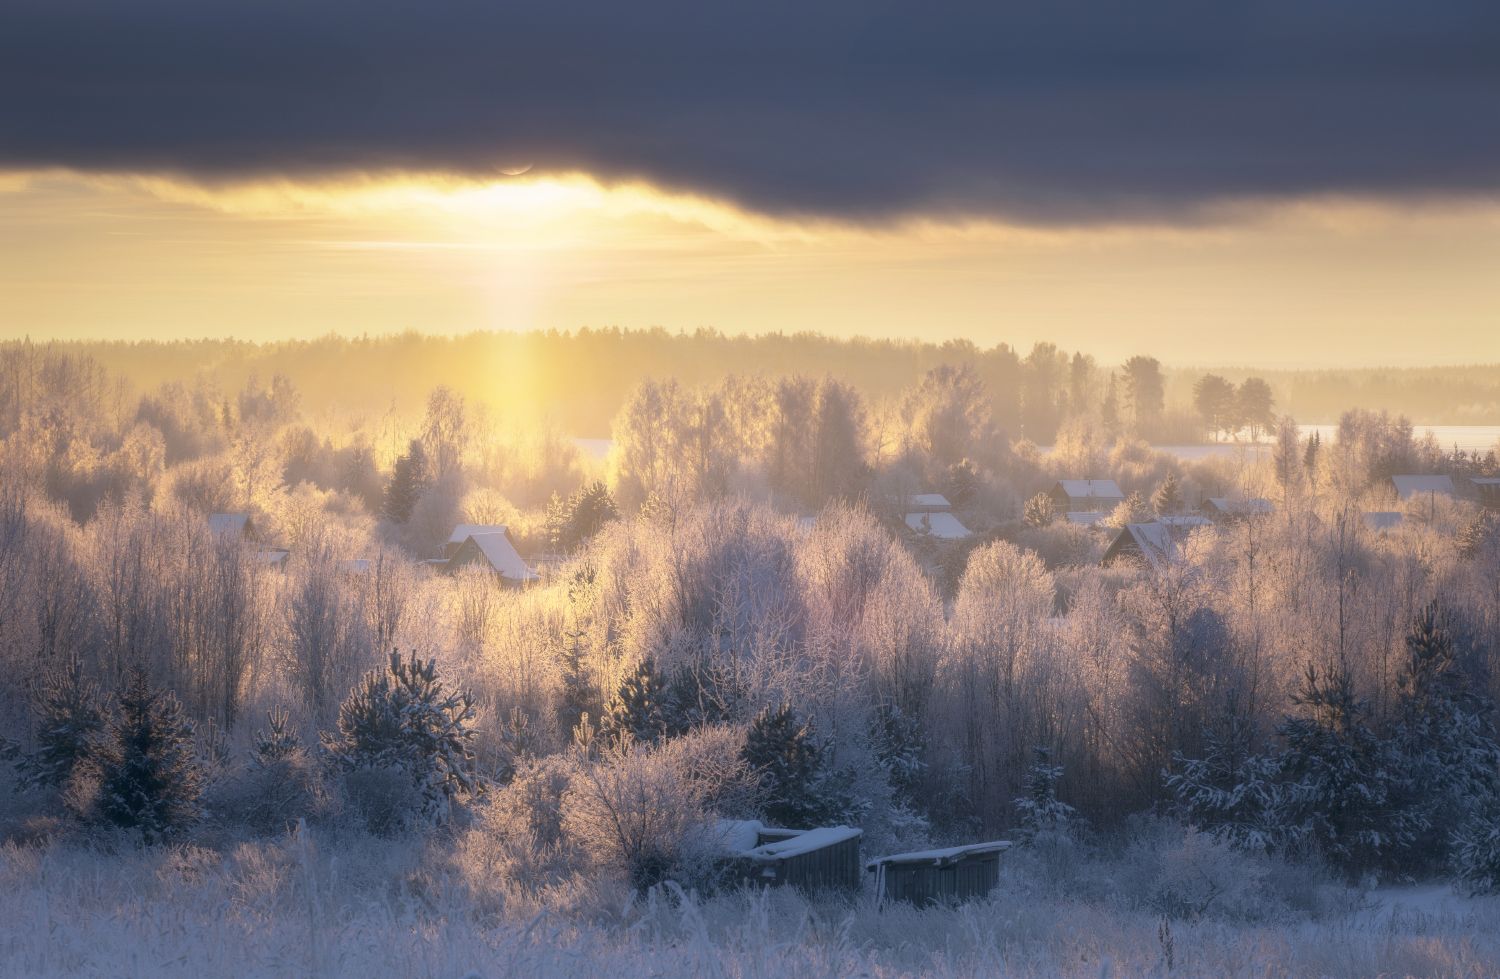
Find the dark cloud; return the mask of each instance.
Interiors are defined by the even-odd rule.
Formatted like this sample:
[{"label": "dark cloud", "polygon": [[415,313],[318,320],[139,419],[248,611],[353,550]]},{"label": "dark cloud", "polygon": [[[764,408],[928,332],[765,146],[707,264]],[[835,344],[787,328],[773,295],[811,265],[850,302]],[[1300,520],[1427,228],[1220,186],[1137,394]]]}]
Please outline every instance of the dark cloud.
[{"label": "dark cloud", "polygon": [[1215,199],[1329,192],[1421,195],[1489,193],[1500,187],[1500,3],[1383,0],[1165,3],[1050,0],[962,5],[845,0],[754,3],[630,3],[619,0],[397,4],[368,0],[8,0],[0,6],[0,166],[174,172],[209,180],[261,175],[416,169],[482,174],[521,163],[634,178],[731,199],[768,212],[875,218],[910,212],[988,213],[1035,220],[1087,220],[1131,215],[1180,215]]}]

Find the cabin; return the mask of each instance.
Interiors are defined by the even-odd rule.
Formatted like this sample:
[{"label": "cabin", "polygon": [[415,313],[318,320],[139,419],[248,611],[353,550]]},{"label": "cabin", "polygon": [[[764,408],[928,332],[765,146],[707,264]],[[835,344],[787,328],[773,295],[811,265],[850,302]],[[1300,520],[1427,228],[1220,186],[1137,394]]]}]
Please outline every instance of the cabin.
[{"label": "cabin", "polygon": [[1416,496],[1423,497],[1438,495],[1445,495],[1451,498],[1456,495],[1456,489],[1451,477],[1444,475],[1395,475],[1390,477],[1389,483],[1399,500],[1406,501]]},{"label": "cabin", "polygon": [[250,515],[246,513],[214,513],[209,516],[207,522],[210,533],[217,537],[231,537],[244,540],[257,540],[257,530]]},{"label": "cabin", "polygon": [[935,513],[951,511],[952,507],[950,502],[944,495],[935,493],[925,493],[908,496],[905,509],[909,513]]},{"label": "cabin", "polygon": [[946,512],[912,512],[905,515],[905,522],[908,528],[917,534],[942,541],[954,541],[967,539],[972,536],[972,532],[962,524],[954,514]]},{"label": "cabin", "polygon": [[1188,515],[1184,516],[1163,516],[1150,523],[1131,523],[1121,529],[1104,554],[1100,564],[1107,567],[1123,559],[1135,560],[1156,567],[1177,559],[1178,545],[1192,530],[1212,524],[1202,516]]},{"label": "cabin", "polygon": [[1099,479],[1064,479],[1055,483],[1048,493],[1055,510],[1061,512],[1109,512],[1126,499],[1115,480]]},{"label": "cabin", "polygon": [[721,844],[732,869],[744,882],[762,886],[792,886],[809,893],[821,891],[857,891],[860,887],[860,850],[861,830],[844,826],[799,830],[767,827],[754,820],[723,820],[718,823]]},{"label": "cabin", "polygon": [[1500,477],[1471,477],[1470,481],[1473,488],[1474,496],[1480,504],[1488,508],[1500,509]]},{"label": "cabin", "polygon": [[878,903],[882,906],[890,902],[907,902],[918,908],[941,904],[952,904],[986,897],[998,883],[1000,854],[1012,847],[1010,841],[994,841],[880,857],[867,863],[866,870],[874,875]]},{"label": "cabin", "polygon": [[1099,511],[1069,511],[1064,516],[1065,523],[1088,527],[1095,527],[1108,518],[1109,514]]},{"label": "cabin", "polygon": [[529,567],[516,550],[506,532],[473,533],[461,543],[445,563],[444,570],[450,574],[471,566],[483,568],[493,573],[508,584],[522,585],[539,580],[539,575]]},{"label": "cabin", "polygon": [[1241,499],[1224,497],[1212,497],[1204,499],[1200,508],[1204,516],[1215,523],[1243,519],[1268,516],[1274,512],[1274,506],[1269,500],[1262,498]]},{"label": "cabin", "polygon": [[496,533],[508,536],[508,528],[503,525],[488,525],[463,523],[456,526],[444,546],[442,556],[444,560],[451,560],[466,541],[473,535]]},{"label": "cabin", "polygon": [[1384,533],[1400,526],[1404,521],[1404,516],[1401,512],[1389,511],[1372,511],[1361,514],[1362,521],[1367,529],[1379,533]]}]

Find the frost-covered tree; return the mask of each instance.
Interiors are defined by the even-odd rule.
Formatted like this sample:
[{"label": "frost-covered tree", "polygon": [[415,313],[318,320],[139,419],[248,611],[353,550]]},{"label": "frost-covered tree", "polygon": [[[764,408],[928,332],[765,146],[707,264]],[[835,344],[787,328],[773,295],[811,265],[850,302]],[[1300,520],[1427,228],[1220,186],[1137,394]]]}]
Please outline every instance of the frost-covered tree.
[{"label": "frost-covered tree", "polygon": [[601,733],[617,742],[632,741],[647,743],[657,743],[669,733],[669,714],[667,681],[650,657],[644,659],[622,679],[614,695],[606,706],[601,721]]},{"label": "frost-covered tree", "polygon": [[405,661],[393,650],[386,670],[369,672],[340,708],[337,733],[325,737],[325,746],[335,767],[343,771],[382,770],[402,774],[414,786],[424,815],[443,816],[456,798],[475,795],[484,789],[477,771],[473,749],[475,706],[467,691],[448,691],[438,675],[435,660],[422,661],[414,653]]},{"label": "frost-covered tree", "polygon": [[1156,513],[1163,516],[1178,514],[1184,507],[1184,501],[1179,478],[1175,472],[1169,472],[1152,497],[1152,506]]},{"label": "frost-covered tree", "polygon": [[824,753],[811,723],[805,722],[789,704],[764,709],[750,725],[742,755],[748,769],[759,785],[762,800],[761,809],[766,819],[775,824],[792,828],[811,828],[823,822],[838,808],[837,801],[824,793],[829,788]]},{"label": "frost-covered tree", "polygon": [[97,740],[106,727],[107,704],[97,685],[82,676],[80,667],[76,660],[64,668],[47,674],[39,684],[33,698],[36,729],[34,738],[35,750],[20,761],[19,768],[23,784],[33,786],[65,786],[76,770],[97,748]]},{"label": "frost-covered tree", "polygon": [[411,440],[407,452],[397,458],[383,501],[383,514],[394,523],[403,524],[410,519],[420,497],[430,481],[426,452],[421,441]]},{"label": "frost-covered tree", "polygon": [[105,731],[70,790],[72,805],[85,818],[139,831],[146,843],[157,843],[194,822],[200,815],[199,799],[203,785],[203,770],[196,755],[193,725],[172,693],[152,688],[141,673],[135,673],[121,693]]},{"label": "frost-covered tree", "polygon": [[1179,813],[1187,822],[1240,848],[1259,851],[1271,849],[1282,841],[1278,821],[1280,763],[1273,757],[1253,753],[1249,727],[1232,714],[1224,730],[1207,733],[1203,758],[1186,760],[1179,754],[1174,757],[1174,771],[1168,772],[1165,783],[1174,796]]},{"label": "frost-covered tree", "polygon": [[1040,528],[1050,526],[1055,518],[1055,510],[1053,502],[1046,493],[1038,493],[1027,500],[1024,506],[1023,513],[1024,522],[1029,526],[1035,528]]},{"label": "frost-covered tree", "polygon": [[1471,895],[1500,893],[1500,799],[1493,799],[1465,817],[1451,838],[1450,866],[1457,883]]},{"label": "frost-covered tree", "polygon": [[1399,807],[1399,776],[1393,751],[1370,729],[1368,704],[1356,697],[1348,670],[1338,666],[1321,669],[1310,664],[1293,701],[1300,713],[1287,718],[1278,730],[1286,745],[1281,759],[1282,827],[1292,840],[1303,840],[1315,845],[1330,863],[1354,878],[1377,870],[1411,844],[1422,825],[1418,816]]},{"label": "frost-covered tree", "polygon": [[619,514],[615,503],[604,482],[596,481],[579,490],[565,500],[555,496],[549,506],[547,520],[549,542],[553,548],[562,553],[570,553],[588,541],[608,523],[618,518]]},{"label": "frost-covered tree", "polygon": [[1033,749],[1033,760],[1027,771],[1025,781],[1025,794],[1014,801],[1020,825],[1018,835],[1023,842],[1031,842],[1044,833],[1068,833],[1076,817],[1075,808],[1057,798],[1057,785],[1063,774],[1063,766],[1052,764],[1049,750],[1039,745]]}]

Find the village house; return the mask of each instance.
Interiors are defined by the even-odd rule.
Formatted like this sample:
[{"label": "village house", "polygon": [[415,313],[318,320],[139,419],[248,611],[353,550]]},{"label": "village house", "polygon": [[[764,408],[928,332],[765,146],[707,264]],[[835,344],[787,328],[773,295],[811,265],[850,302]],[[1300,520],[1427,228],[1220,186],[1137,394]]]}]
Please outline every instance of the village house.
[{"label": "village house", "polygon": [[1056,511],[1068,513],[1079,512],[1110,512],[1126,498],[1115,481],[1106,479],[1064,479],[1055,483],[1047,493]]},{"label": "village house", "polygon": [[1100,564],[1107,567],[1122,559],[1136,560],[1155,567],[1177,559],[1179,545],[1193,530],[1212,525],[1208,519],[1195,515],[1162,516],[1153,522],[1128,524],[1120,530],[1104,554]]},{"label": "village house", "polygon": [[207,522],[210,532],[216,536],[230,536],[245,540],[256,540],[258,536],[257,529],[249,513],[215,513],[208,516]]},{"label": "village house", "polygon": [[1274,512],[1274,506],[1269,500],[1262,498],[1250,498],[1246,499],[1223,497],[1211,497],[1203,500],[1200,508],[1204,516],[1215,523],[1229,520],[1268,516]]},{"label": "village house", "polygon": [[907,497],[904,521],[909,529],[920,535],[941,541],[958,541],[971,537],[972,533],[951,511],[951,504],[945,496],[935,493],[925,493]]},{"label": "village house", "polygon": [[1450,497],[1456,496],[1456,489],[1451,477],[1444,475],[1394,475],[1389,478],[1389,485],[1399,500],[1405,501],[1417,497],[1444,495]]},{"label": "village house", "polygon": [[470,533],[452,550],[443,567],[447,573],[454,573],[466,567],[480,567],[492,572],[508,584],[522,585],[539,580],[539,575],[522,559],[504,528],[487,528],[482,532]]},{"label": "village house", "polygon": [[1471,477],[1470,481],[1473,488],[1475,498],[1485,507],[1496,509],[1500,509],[1500,477]]}]

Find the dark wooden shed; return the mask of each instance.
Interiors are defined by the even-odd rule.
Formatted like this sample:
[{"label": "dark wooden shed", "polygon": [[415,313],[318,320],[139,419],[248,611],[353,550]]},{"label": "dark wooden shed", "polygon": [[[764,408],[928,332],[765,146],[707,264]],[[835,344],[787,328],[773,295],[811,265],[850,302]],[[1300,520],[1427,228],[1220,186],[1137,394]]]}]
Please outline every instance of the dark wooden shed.
[{"label": "dark wooden shed", "polygon": [[804,831],[765,827],[752,823],[724,823],[728,828],[726,841],[739,876],[747,882],[768,886],[793,886],[808,892],[827,890],[854,891],[860,888],[860,842],[862,831],[848,827],[827,827]]},{"label": "dark wooden shed", "polygon": [[867,870],[875,875],[877,898],[880,903],[903,901],[919,907],[958,902],[986,897],[998,882],[1000,854],[1012,846],[1009,841],[995,841],[946,848],[899,854],[878,858],[867,863]]}]

